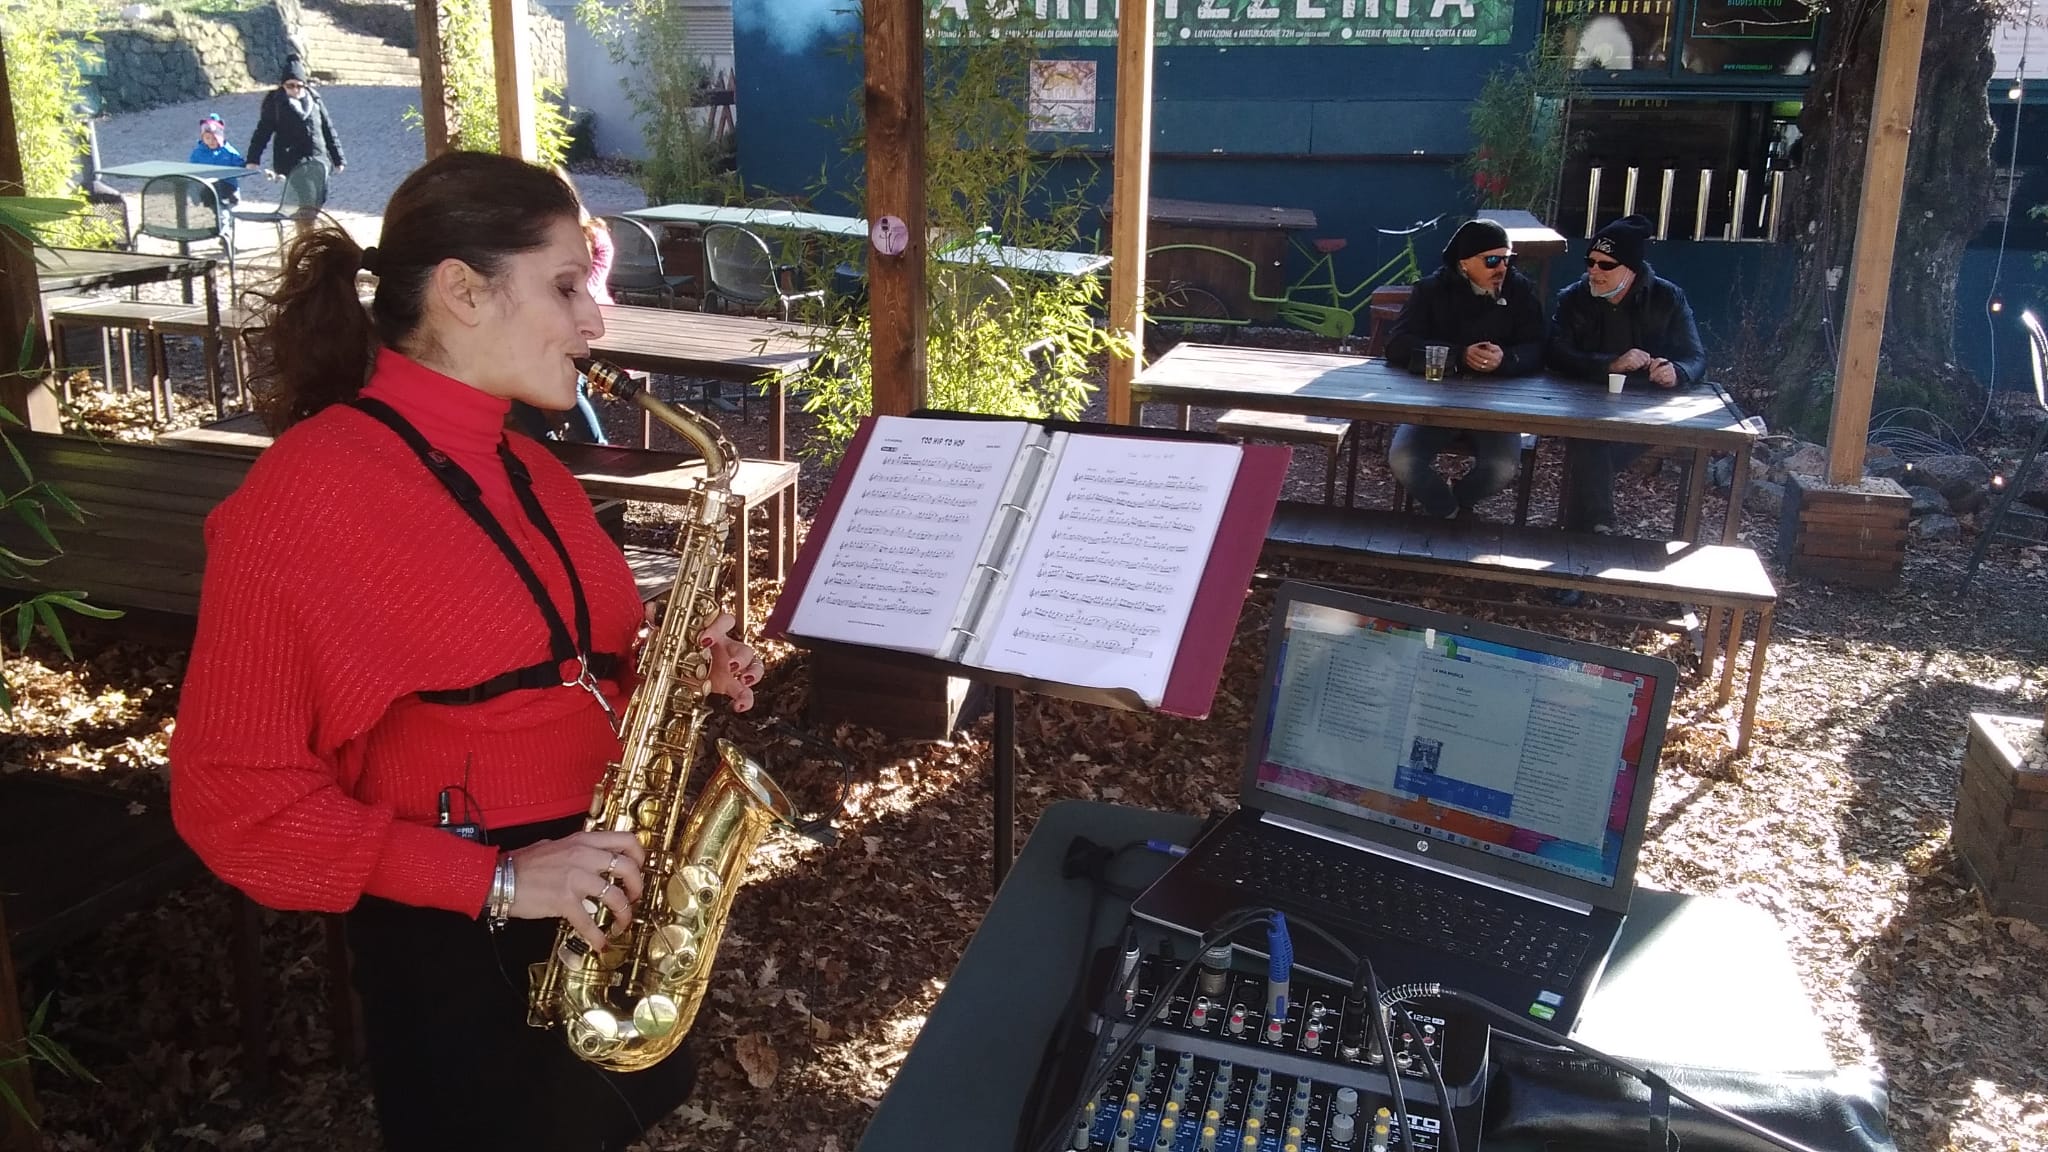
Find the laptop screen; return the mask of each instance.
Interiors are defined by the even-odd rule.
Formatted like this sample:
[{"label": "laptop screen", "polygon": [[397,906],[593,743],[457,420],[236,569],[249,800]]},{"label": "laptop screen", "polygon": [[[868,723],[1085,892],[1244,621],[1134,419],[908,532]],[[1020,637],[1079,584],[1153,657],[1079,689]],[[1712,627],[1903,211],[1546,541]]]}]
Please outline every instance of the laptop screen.
[{"label": "laptop screen", "polygon": [[1655,676],[1557,653],[1568,648],[1583,658],[1605,650],[1559,641],[1548,652],[1500,638],[1534,635],[1487,627],[1485,637],[1283,597],[1261,713],[1266,717],[1251,782],[1256,791],[1527,865],[1596,886],[1614,887],[1622,859],[1657,688]]}]

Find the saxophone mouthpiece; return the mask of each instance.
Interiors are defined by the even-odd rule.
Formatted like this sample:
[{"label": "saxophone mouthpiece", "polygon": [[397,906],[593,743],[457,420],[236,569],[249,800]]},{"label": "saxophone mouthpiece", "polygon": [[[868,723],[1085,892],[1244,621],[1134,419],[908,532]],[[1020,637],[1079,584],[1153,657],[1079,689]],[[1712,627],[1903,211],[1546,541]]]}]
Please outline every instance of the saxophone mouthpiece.
[{"label": "saxophone mouthpiece", "polygon": [[574,359],[573,363],[584,376],[589,390],[605,398],[614,399],[627,399],[636,388],[635,382],[625,370],[607,361],[586,357]]}]

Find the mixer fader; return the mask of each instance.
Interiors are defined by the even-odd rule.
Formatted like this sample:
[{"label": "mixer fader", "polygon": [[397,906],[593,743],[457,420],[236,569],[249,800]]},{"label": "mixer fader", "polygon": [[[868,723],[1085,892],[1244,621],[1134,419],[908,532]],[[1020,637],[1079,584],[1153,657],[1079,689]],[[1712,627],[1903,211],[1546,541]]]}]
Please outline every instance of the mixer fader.
[{"label": "mixer fader", "polygon": [[[1401,1149],[1402,1110],[1391,1096],[1388,1057],[1368,1031],[1369,1006],[1343,986],[1293,970],[1289,979],[1233,969],[1231,949],[1225,944],[1203,955],[1193,981],[1185,981],[1091,1100],[1061,1119],[1069,1152],[1394,1152]],[[1426,1152],[1444,1148],[1442,1126],[1455,1114],[1478,1111],[1488,1035],[1482,1023],[1448,1017],[1435,1002],[1420,1001],[1388,1030],[1414,1148]],[[1156,955],[1111,950],[1097,963],[1094,987],[1108,990],[1078,1050],[1102,1060],[1144,1017],[1180,965]],[[1075,1060],[1059,1079],[1060,1099],[1070,1101],[1086,1077]],[[1437,1061],[1451,1099],[1441,1102],[1428,1064]]]}]

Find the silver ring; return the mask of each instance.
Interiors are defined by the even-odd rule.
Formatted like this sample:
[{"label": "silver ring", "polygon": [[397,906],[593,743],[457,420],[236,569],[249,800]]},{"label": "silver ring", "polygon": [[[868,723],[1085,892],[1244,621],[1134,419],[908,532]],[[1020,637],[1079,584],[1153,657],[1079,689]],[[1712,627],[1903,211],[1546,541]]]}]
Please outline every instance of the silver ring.
[{"label": "silver ring", "polygon": [[615,882],[609,881],[600,891],[596,898],[601,904],[607,895],[617,886]]},{"label": "silver ring", "polygon": [[604,872],[605,875],[610,876],[615,874],[618,865],[622,858],[620,854],[615,853],[611,858]]}]

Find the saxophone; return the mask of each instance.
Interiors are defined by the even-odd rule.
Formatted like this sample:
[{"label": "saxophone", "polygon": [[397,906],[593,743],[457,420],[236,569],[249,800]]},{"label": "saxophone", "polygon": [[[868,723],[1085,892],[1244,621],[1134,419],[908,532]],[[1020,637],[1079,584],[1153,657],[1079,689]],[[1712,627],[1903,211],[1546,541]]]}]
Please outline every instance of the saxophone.
[{"label": "saxophone", "polygon": [[[592,360],[584,369],[590,391],[610,400],[631,400],[673,429],[701,453],[707,469],[706,482],[683,500],[684,521],[674,546],[680,562],[659,625],[644,644],[638,663],[639,681],[619,723],[623,750],[595,792],[585,829],[633,832],[647,853],[643,891],[627,931],[601,951],[594,951],[564,923],[549,959],[530,967],[529,1025],[563,1028],[570,1048],[584,1060],[615,1071],[645,1070],[673,1053],[688,1032],[708,989],[712,962],[750,856],[772,825],[796,823],[793,807],[776,783],[731,742],[718,741],[715,770],[693,806],[684,805],[685,785],[699,750],[709,669],[708,655],[695,639],[719,614],[725,543],[736,513],[729,493],[738,455],[714,423],[655,398],[614,365]],[[613,916],[599,904],[597,926],[609,932]]]}]

